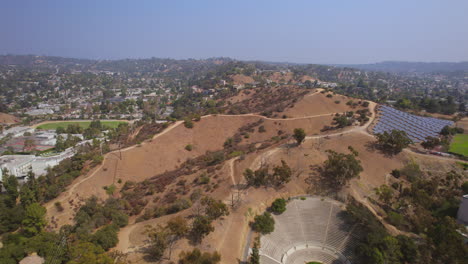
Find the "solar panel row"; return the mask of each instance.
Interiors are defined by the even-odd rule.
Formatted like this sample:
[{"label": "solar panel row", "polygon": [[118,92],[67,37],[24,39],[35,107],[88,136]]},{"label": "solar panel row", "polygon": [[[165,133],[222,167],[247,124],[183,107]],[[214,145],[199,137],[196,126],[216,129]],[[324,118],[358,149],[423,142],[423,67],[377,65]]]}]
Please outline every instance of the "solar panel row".
[{"label": "solar panel row", "polygon": [[453,125],[452,121],[445,120],[427,117],[422,117],[406,113],[387,106],[379,106],[380,117],[377,124],[373,127],[373,132],[377,134],[385,132],[390,132],[393,130],[400,130],[405,131],[410,139],[415,143],[423,141],[429,136],[434,137],[438,136],[443,127]]}]

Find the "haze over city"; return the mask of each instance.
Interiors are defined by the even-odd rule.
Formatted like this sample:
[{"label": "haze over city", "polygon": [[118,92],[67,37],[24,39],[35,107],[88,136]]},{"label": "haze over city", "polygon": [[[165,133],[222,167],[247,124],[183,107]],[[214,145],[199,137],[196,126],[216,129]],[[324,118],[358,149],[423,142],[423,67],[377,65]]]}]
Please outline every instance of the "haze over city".
[{"label": "haze over city", "polygon": [[407,61],[468,61],[468,17],[466,13],[468,2],[463,0],[445,1],[430,0],[406,1],[375,1],[369,0],[347,1],[245,1],[99,1],[86,0],[82,1],[22,0],[3,2],[0,11],[0,34],[2,41],[0,45],[0,54],[28,54],[100,59],[143,58],[156,57],[181,59],[188,58],[229,57],[244,60],[258,60],[283,62],[343,64],[371,63],[390,60]]},{"label": "haze over city", "polygon": [[288,1],[268,0],[18,0],[2,2],[0,13],[0,264],[386,264],[467,264],[468,257],[468,0],[292,0]]}]

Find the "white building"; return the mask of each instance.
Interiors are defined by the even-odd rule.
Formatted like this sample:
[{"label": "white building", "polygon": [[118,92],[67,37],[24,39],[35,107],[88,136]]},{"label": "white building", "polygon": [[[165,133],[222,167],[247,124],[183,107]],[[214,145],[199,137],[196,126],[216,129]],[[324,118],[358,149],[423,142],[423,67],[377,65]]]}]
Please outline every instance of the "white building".
[{"label": "white building", "polygon": [[71,147],[57,155],[46,157],[37,156],[31,155],[6,155],[0,157],[0,181],[2,181],[3,175],[3,169],[7,169],[9,173],[19,178],[26,176],[30,170],[34,173],[36,177],[43,175],[47,172],[47,168],[56,166],[62,161],[73,156],[75,153],[74,147]]},{"label": "white building", "polygon": [[11,137],[18,137],[23,136],[25,132],[33,133],[34,131],[34,129],[30,127],[18,126],[17,127],[13,127],[9,129],[3,131],[0,137],[2,137],[2,138],[10,134],[13,136]]},{"label": "white building", "polygon": [[49,114],[53,114],[55,112],[51,109],[47,108],[43,109],[35,109],[27,111],[26,114],[33,116],[45,115]]},{"label": "white building", "polygon": [[32,170],[32,164],[36,156],[32,155],[6,155],[0,157],[0,181],[2,181],[3,177],[3,170],[6,169],[10,174],[15,176],[16,177],[22,177],[26,176],[29,171]]}]

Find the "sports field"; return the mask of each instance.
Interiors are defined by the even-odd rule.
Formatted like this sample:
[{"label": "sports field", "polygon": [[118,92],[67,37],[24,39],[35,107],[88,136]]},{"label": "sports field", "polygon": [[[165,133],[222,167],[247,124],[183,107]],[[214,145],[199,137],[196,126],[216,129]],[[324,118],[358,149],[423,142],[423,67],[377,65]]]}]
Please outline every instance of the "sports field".
[{"label": "sports field", "polygon": [[[89,127],[91,120],[87,121],[63,121],[55,122],[57,121],[40,124],[37,128],[37,129],[41,129],[48,130],[56,129],[59,127],[67,128],[67,126],[73,124],[77,124],[81,127],[85,129]],[[121,123],[128,123],[125,121],[101,121],[101,124],[108,127],[112,128],[116,128]]]},{"label": "sports field", "polygon": [[450,152],[462,155],[468,157],[468,134],[458,134],[454,136],[450,145],[449,152]]}]

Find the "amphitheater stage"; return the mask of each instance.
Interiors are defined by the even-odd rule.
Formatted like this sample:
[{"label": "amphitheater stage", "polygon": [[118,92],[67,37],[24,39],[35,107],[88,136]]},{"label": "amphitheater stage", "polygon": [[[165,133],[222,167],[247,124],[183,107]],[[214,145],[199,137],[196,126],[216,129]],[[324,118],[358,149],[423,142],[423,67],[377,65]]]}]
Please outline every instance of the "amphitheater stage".
[{"label": "amphitheater stage", "polygon": [[263,235],[260,239],[260,263],[265,264],[302,264],[313,261],[319,262],[325,264],[349,264],[353,262],[353,252],[359,238],[357,225],[351,224],[346,220],[345,213],[345,206],[340,202],[326,198],[318,197],[308,197],[304,200],[298,199],[294,199],[289,202],[287,206],[287,210],[281,215],[274,215],[275,223],[275,229],[273,233],[267,235]]}]

